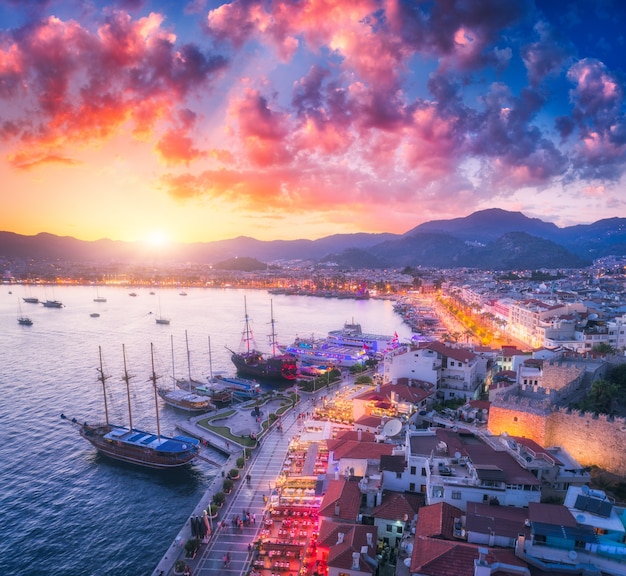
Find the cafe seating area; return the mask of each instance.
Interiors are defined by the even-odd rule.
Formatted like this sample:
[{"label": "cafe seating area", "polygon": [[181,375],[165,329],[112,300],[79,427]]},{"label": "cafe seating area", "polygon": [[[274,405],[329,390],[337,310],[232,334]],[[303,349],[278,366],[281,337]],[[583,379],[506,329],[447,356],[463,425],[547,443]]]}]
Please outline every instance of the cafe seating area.
[{"label": "cafe seating area", "polygon": [[328,457],[328,450],[325,442],[300,442],[296,437],[292,442],[288,453],[283,464],[283,472],[271,487],[269,502],[263,518],[261,530],[251,565],[251,576],[275,576],[279,575],[296,576],[327,575],[326,565],[316,558],[316,547],[319,525],[319,509],[322,499],[318,477],[327,473]]}]

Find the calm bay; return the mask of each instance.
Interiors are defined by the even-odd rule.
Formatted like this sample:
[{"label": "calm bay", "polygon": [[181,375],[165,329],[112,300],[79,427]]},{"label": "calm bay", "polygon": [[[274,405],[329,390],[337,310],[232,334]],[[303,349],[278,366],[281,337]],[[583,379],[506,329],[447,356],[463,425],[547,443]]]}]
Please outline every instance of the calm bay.
[{"label": "calm bay", "polygon": [[[410,330],[393,310],[393,301],[360,300],[269,295],[266,291],[186,288],[183,296],[180,289],[159,289],[111,287],[28,287],[4,285],[0,293],[0,382],[3,391],[0,406],[0,447],[1,509],[0,570],[1,574],[94,575],[150,574],[190,515],[200,497],[218,470],[204,461],[172,474],[118,464],[101,457],[60,414],[92,422],[104,420],[102,389],[97,379],[98,349],[101,345],[110,390],[110,420],[128,425],[123,372],[122,344],[132,379],[133,426],[156,431],[154,400],[150,381],[150,343],[154,344],[156,369],[162,384],[171,385],[172,373],[204,381],[210,372],[234,375],[229,349],[240,350],[245,298],[258,349],[268,352],[272,304],[278,342],[291,342],[296,337],[320,337],[350,321],[360,322],[364,331],[410,337]],[[163,405],[159,399],[161,432],[174,435],[176,423],[188,416]],[[57,309],[22,302],[24,296],[62,301],[65,307]],[[19,310],[34,321],[32,326],[17,325]],[[154,322],[159,315],[172,319],[168,326]],[[93,302],[96,296],[106,298],[107,302]]]}]

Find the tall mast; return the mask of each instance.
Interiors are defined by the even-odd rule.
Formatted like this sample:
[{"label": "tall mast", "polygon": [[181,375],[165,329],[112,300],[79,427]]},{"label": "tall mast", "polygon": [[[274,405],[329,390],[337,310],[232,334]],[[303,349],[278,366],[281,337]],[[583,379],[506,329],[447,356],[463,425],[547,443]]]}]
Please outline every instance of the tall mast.
[{"label": "tall mast", "polygon": [[213,383],[212,361],[211,344],[211,343],[210,334],[208,337],[208,342],[209,360],[210,376],[209,374],[210,383]]},{"label": "tall mast", "polygon": [[246,296],[244,296],[245,326],[244,331],[242,336],[242,340],[244,340],[246,344],[246,351],[248,354],[251,350],[251,342],[253,342],[254,338],[252,331],[250,327],[250,323],[248,314],[247,309],[247,303]]},{"label": "tall mast", "polygon": [[126,360],[125,351],[125,347],[123,344],[124,375],[122,379],[126,384],[127,394],[128,409],[129,415],[129,430],[131,431],[133,430],[132,419],[131,398],[130,395],[130,384],[129,386],[131,376],[128,374]]},{"label": "tall mast", "polygon": [[172,370],[173,386],[176,387],[175,367],[174,358],[173,336],[173,335],[170,336],[171,346],[171,350]]},{"label": "tall mast", "polygon": [[275,322],[273,314],[273,300],[270,300],[271,308],[271,332],[270,339],[271,337],[272,356],[276,356],[276,337],[277,335],[275,329]]},{"label": "tall mast", "polygon": [[158,377],[155,372],[154,362],[153,343],[151,343],[151,357],[152,373],[150,379],[153,385],[155,404],[156,417],[157,427],[157,435],[160,439],[160,424],[158,403],[157,382]]},{"label": "tall mast", "polygon": [[102,353],[101,346],[99,346],[99,351],[100,367],[98,370],[98,379],[102,384],[103,394],[104,398],[104,402],[105,416],[106,424],[109,425],[108,405],[107,402],[106,387],[105,385],[106,381],[109,377],[104,375],[103,366]]},{"label": "tall mast", "polygon": [[185,331],[186,349],[187,353],[188,373],[188,381],[189,391],[191,392],[191,380],[190,359],[190,354],[188,342],[188,334],[186,329]]}]

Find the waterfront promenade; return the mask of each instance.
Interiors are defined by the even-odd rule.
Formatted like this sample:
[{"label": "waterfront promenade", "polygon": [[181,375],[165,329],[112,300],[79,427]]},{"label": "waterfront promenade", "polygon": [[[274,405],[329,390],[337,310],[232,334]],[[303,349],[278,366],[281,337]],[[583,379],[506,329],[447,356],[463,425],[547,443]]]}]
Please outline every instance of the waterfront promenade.
[{"label": "waterfront promenade", "polygon": [[[262,525],[262,521],[270,494],[276,480],[280,476],[291,438],[299,433],[302,422],[298,414],[312,410],[315,397],[323,397],[338,390],[352,388],[354,377],[348,376],[345,380],[312,394],[301,393],[301,402],[280,418],[282,433],[276,425],[262,436],[259,447],[252,451],[252,456],[247,462],[219,514],[217,519],[212,520],[211,535],[206,543],[202,544],[194,559],[185,559],[184,543],[191,538],[191,522],[187,521],[153,572],[153,576],[169,576],[174,573],[173,569],[175,561],[182,559],[187,563],[193,576],[203,575],[208,576],[220,571],[227,575],[242,574],[252,558],[247,546],[256,542]],[[196,421],[204,417],[194,417],[179,426],[182,431],[200,438],[212,446],[228,455],[228,459],[220,467],[226,472],[235,466],[236,459],[243,455],[244,448],[218,435],[196,425]],[[190,516],[201,516],[209,506],[215,493],[222,490],[223,476],[218,473]],[[230,419],[232,427],[240,427],[250,420],[250,410],[241,405]],[[242,517],[246,510],[256,521],[240,528],[233,525],[234,517]],[[231,558],[230,567],[224,567],[223,556],[228,553]],[[249,484],[244,477],[249,474],[251,478]]]},{"label": "waterfront promenade", "polygon": [[[202,575],[209,576],[221,570],[223,574],[241,574],[248,564],[251,558],[248,546],[254,543],[261,528],[265,510],[267,505],[265,499],[269,497],[275,481],[281,473],[291,437],[296,434],[301,423],[294,410],[282,420],[283,433],[275,427],[264,437],[262,444],[251,464],[243,472],[244,477],[237,481],[234,492],[228,497],[227,504],[220,512],[220,520],[225,522],[225,527],[219,528],[214,527],[215,533],[210,542],[202,547],[193,563],[192,574],[196,576]],[[232,524],[236,517],[242,518],[245,510],[254,518],[254,522],[240,528]],[[223,567],[223,556],[228,553],[232,559],[229,567]],[[251,475],[251,481],[246,483],[245,474]]]}]

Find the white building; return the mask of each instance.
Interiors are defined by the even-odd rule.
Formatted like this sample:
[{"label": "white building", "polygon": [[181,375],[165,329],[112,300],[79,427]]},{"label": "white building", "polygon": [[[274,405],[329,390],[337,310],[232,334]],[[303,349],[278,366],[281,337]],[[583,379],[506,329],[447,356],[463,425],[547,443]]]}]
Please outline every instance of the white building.
[{"label": "white building", "polygon": [[416,348],[408,347],[403,351],[385,357],[384,373],[386,381],[397,383],[399,379],[406,378],[426,382],[435,386],[435,392],[438,399],[447,400],[459,398],[465,400],[476,399],[479,395],[485,372],[485,359],[464,348],[439,342],[427,342]]}]

